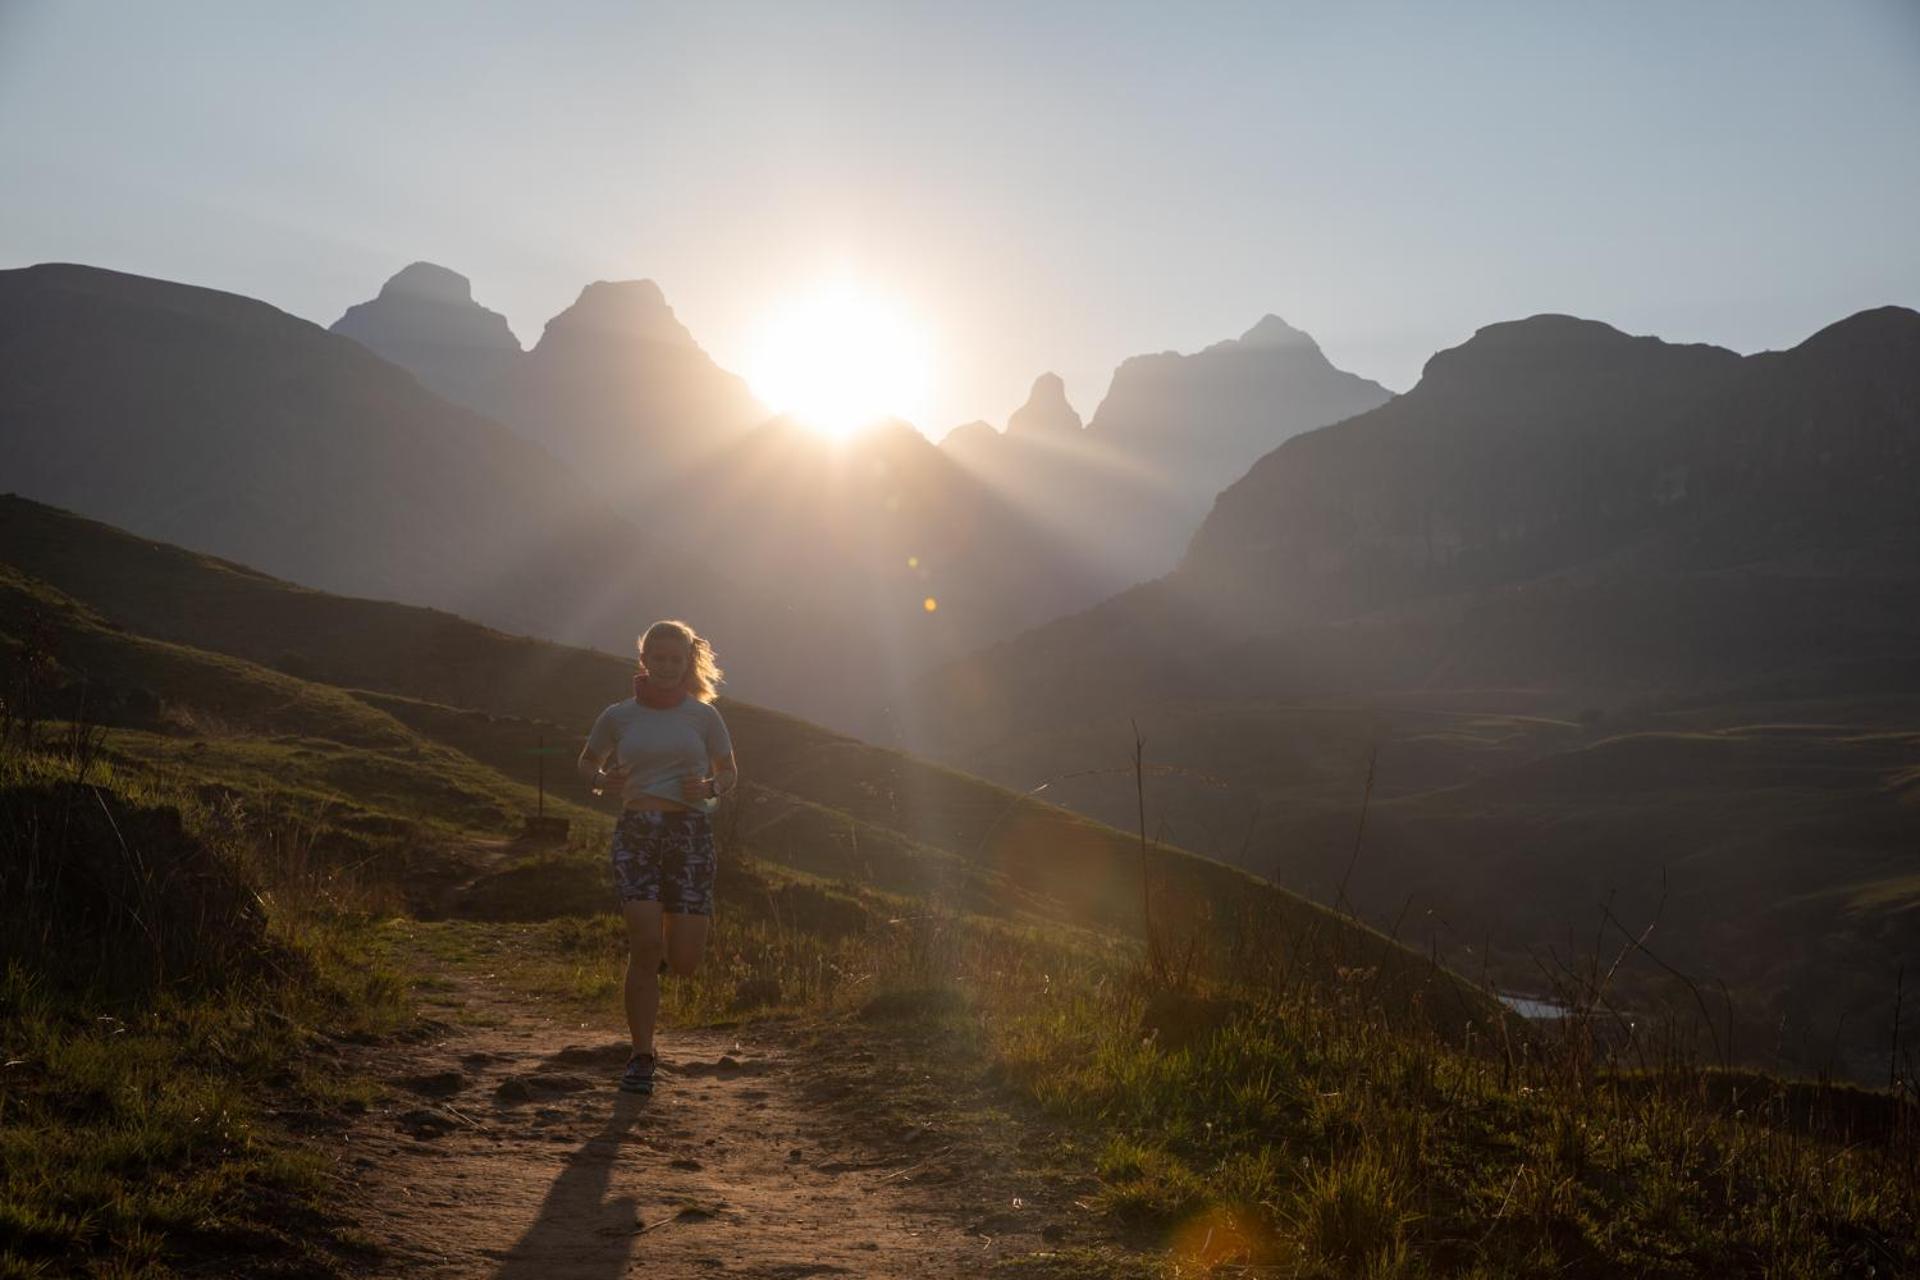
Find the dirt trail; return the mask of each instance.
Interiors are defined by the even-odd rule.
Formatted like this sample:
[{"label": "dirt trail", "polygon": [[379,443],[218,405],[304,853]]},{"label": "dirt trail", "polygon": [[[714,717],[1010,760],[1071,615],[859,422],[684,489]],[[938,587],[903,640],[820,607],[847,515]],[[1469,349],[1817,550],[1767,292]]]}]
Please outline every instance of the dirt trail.
[{"label": "dirt trail", "polygon": [[991,1170],[970,1171],[947,1134],[922,1126],[885,1142],[852,1138],[844,1113],[820,1101],[847,1088],[826,1063],[767,1038],[721,1032],[663,1032],[658,1090],[650,1098],[621,1094],[613,1086],[627,1046],[563,1022],[477,978],[460,977],[454,994],[476,1026],[452,1027],[417,1045],[384,1046],[364,1065],[386,1079],[394,1094],[348,1131],[342,1161],[359,1225],[385,1252],[375,1275],[570,1280],[645,1274],[662,1277],[980,1276],[1000,1259],[1048,1252],[1076,1213],[1068,1188],[1013,1204]]}]

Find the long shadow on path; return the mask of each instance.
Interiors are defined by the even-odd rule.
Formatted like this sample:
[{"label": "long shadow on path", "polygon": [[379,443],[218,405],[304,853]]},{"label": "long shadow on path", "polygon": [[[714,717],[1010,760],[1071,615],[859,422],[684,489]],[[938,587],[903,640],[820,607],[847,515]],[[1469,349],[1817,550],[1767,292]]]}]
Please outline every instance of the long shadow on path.
[{"label": "long shadow on path", "polygon": [[494,1280],[593,1280],[626,1275],[636,1236],[637,1199],[629,1195],[607,1196],[623,1140],[649,1105],[650,1097],[620,1093],[603,1127],[567,1158],[567,1164],[545,1196],[535,1220],[507,1254]]}]

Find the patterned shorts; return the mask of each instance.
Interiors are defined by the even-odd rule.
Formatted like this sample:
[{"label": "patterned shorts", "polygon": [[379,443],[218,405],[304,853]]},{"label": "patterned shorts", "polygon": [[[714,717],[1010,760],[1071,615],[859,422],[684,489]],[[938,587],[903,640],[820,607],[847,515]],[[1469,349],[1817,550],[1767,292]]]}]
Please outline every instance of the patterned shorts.
[{"label": "patterned shorts", "polygon": [[658,901],[667,913],[709,916],[713,915],[713,893],[716,865],[716,852],[710,823],[706,814],[684,811],[626,810],[616,824],[611,849],[614,874],[621,901]]}]

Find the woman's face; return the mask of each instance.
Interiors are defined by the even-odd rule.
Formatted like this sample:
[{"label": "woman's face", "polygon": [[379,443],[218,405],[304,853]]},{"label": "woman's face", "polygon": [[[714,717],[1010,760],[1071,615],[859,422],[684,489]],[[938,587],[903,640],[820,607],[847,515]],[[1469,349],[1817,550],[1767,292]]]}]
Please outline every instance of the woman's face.
[{"label": "woman's face", "polygon": [[658,687],[670,689],[679,687],[687,675],[690,663],[690,645],[683,639],[669,632],[649,636],[642,651],[642,662],[648,673],[649,682]]}]

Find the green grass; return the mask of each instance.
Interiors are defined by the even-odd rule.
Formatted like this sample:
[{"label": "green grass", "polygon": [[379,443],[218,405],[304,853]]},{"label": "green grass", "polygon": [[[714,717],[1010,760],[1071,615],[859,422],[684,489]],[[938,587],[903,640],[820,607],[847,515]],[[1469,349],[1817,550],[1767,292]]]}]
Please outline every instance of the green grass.
[{"label": "green grass", "polygon": [[[291,677],[242,660],[139,637],[114,628],[83,605],[0,564],[0,647],[7,667],[16,668],[26,659],[26,633],[47,669],[39,699],[56,737],[78,719],[110,729],[101,753],[112,765],[165,777],[384,813],[457,830],[511,831],[534,806],[531,757],[514,747],[527,780],[511,780],[496,769],[416,731],[353,693]],[[556,815],[584,819],[592,812],[556,794],[550,806]],[[20,703],[27,690],[15,687],[7,696]],[[551,770],[570,778],[569,762]]]},{"label": "green grass", "polygon": [[[325,1129],[367,1103],[369,1087],[344,1069],[329,1037],[383,1035],[411,1018],[398,973],[367,961],[366,921],[352,886],[276,860],[277,848],[187,791],[170,794],[95,770],[88,785],[75,785],[71,762],[51,753],[0,753],[0,807],[7,815],[0,869],[0,1137],[0,1274],[171,1275],[195,1258],[243,1256],[330,1273],[353,1248],[323,1209],[331,1193],[332,1157],[288,1126],[293,1116]],[[39,878],[58,864],[68,876],[117,874],[122,911],[101,913],[86,894],[49,893]],[[96,844],[101,828],[82,821],[91,811],[91,801],[126,843],[126,864]],[[228,876],[240,893],[215,889]]]},{"label": "green grass", "polygon": [[[311,1026],[374,1032],[402,1014],[363,980],[319,998],[262,983],[242,985],[211,999],[164,997],[144,1008],[51,998],[17,965],[0,980],[0,1010],[9,1067],[0,1094],[0,1257],[18,1268],[51,1261],[59,1270],[178,1264],[204,1247],[306,1255],[316,1242],[288,1228],[318,1225],[310,1203],[325,1197],[332,1158],[294,1138],[275,1116],[293,1107],[332,1114],[364,1103],[364,1090],[344,1084],[312,1055]],[[290,1209],[301,1210],[284,1227],[275,1221]]]},{"label": "green grass", "polygon": [[1920,1267],[1920,1164],[1913,1130],[1863,1143],[1811,1136],[1779,1115],[1707,1104],[1708,1071],[1676,1061],[1649,1080],[1578,1073],[1536,1047],[1518,1057],[1473,1052],[1438,1037],[1398,1028],[1361,994],[1299,988],[1291,998],[1264,1001],[1199,1043],[1171,1051],[1140,1032],[1144,995],[1114,982],[1036,1010],[1011,1003],[989,1022],[1010,1078],[1047,1109],[1113,1135],[1099,1165],[1109,1207],[1130,1218],[1160,1222],[1177,1251],[1188,1223],[1218,1214],[1238,1223],[1247,1258],[1298,1274],[1720,1274],[1841,1275]]},{"label": "green grass", "polygon": [[[1100,1184],[1090,1203],[1163,1254],[1166,1275],[1205,1274],[1222,1264],[1258,1264],[1284,1275],[1846,1275],[1920,1267],[1920,1169],[1911,1114],[1881,1107],[1879,1128],[1810,1119],[1832,1092],[1810,1083],[1792,1099],[1765,1076],[1728,1077],[1679,1054],[1632,1073],[1568,1055],[1554,1038],[1463,1038],[1401,1016],[1399,1000],[1376,971],[1335,985],[1277,980],[1271,956],[1246,977],[1170,994],[1141,964],[1136,948],[1077,944],[932,905],[848,894],[868,914],[859,927],[816,928],[831,908],[769,911],[783,885],[831,895],[833,888],[763,865],[742,867],[723,901],[707,968],[665,987],[669,1023],[710,1025],[773,1017],[827,1050],[865,1045],[853,1117],[876,1130],[939,1118],[980,1088],[1092,1142],[1072,1155]],[[624,940],[612,916],[512,925],[390,923],[394,947],[487,973],[617,1035]],[[1218,1020],[1174,1046],[1146,1026],[1150,1005],[1170,999],[1203,1000]],[[1134,1265],[1099,1252],[1035,1255],[1009,1274],[1121,1274]],[[731,998],[741,981],[765,977],[781,984],[774,1003],[742,1010]]]}]

